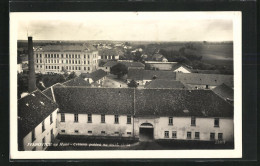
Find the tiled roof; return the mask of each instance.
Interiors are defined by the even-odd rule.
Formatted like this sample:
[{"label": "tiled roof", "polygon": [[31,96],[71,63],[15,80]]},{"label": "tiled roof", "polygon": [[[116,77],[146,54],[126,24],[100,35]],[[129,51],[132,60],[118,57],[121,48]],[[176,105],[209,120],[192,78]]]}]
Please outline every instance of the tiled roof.
[{"label": "tiled roof", "polygon": [[175,80],[176,78],[176,73],[172,71],[167,71],[151,70],[135,69],[129,69],[127,76],[127,79],[140,80],[152,80],[155,75],[157,79],[170,79]]},{"label": "tiled roof", "polygon": [[224,99],[227,99],[228,98],[233,100],[234,98],[234,90],[230,87],[225,84],[222,84],[218,86],[212,90],[212,91]]},{"label": "tiled roof", "polygon": [[207,85],[216,86],[220,85],[224,83],[229,86],[232,87],[233,87],[233,75],[228,75],[212,74],[208,74],[190,73],[183,73],[177,72],[176,75],[176,80],[183,82],[185,84],[202,85]]},{"label": "tiled roof", "polygon": [[39,49],[39,52],[82,52],[97,51],[96,48],[89,44],[79,44],[63,45],[56,44],[54,45],[48,45],[40,47],[43,49]]},{"label": "tiled roof", "polygon": [[77,77],[75,78],[70,80],[65,82],[65,83],[62,84],[65,86],[91,86],[89,85],[91,84],[86,81],[81,77]]},{"label": "tiled roof", "polygon": [[[122,115],[133,114],[135,108],[135,116],[187,116],[210,117],[233,117],[233,106],[215,94],[210,90],[188,90],[166,89],[145,89],[123,88],[95,88],[73,87],[58,87],[54,89],[56,101],[59,104],[60,112],[67,113],[80,113],[107,114],[112,115],[117,114]],[[135,100],[135,106],[133,105]],[[189,110],[187,112],[183,110]]]},{"label": "tiled roof", "polygon": [[46,118],[54,111],[58,108],[58,105],[44,95],[38,90],[36,90],[29,95],[22,98],[18,100],[18,135],[20,141],[22,139],[30,132]]},{"label": "tiled roof", "polygon": [[53,87],[64,86],[62,84],[58,83],[56,84],[55,84],[50,87],[49,87],[42,91],[42,93],[48,97],[52,100],[54,101],[51,89],[51,87]]},{"label": "tiled roof", "polygon": [[[208,117],[233,117],[233,106],[215,94],[210,90],[187,90],[165,89],[141,89],[135,91],[136,97],[136,104],[135,108],[136,108],[135,112],[136,116],[187,116]],[[184,110],[189,110],[186,114]]]},{"label": "tiled roof", "polygon": [[134,89],[126,88],[125,89],[121,88],[94,88],[72,87],[58,87],[54,89],[55,97],[60,109],[60,112],[67,113],[79,113],[108,114],[112,115],[117,114],[123,115],[133,114]]},{"label": "tiled roof", "polygon": [[162,89],[166,88],[175,89],[187,89],[187,88],[182,82],[173,80],[161,79],[154,79],[156,80],[152,80],[152,81],[147,83],[145,86],[145,88],[158,88]]},{"label": "tiled roof", "polygon": [[104,67],[112,67],[117,64],[119,63],[123,64],[129,68],[130,67],[145,67],[145,65],[143,63],[139,62],[122,62],[112,61],[108,61],[105,65],[104,63]]},{"label": "tiled roof", "polygon": [[100,69],[98,70],[97,70],[91,73],[83,73],[82,72],[81,77],[86,78],[92,78],[92,79],[94,82],[99,80],[107,75],[107,74],[104,70]]}]

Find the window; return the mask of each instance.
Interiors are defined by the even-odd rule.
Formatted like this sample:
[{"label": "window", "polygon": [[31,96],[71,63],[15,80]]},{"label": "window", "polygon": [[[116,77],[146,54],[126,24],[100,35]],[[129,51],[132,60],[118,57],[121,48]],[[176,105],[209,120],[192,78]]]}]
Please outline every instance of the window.
[{"label": "window", "polygon": [[195,117],[191,117],[191,126],[196,126],[196,118]]},{"label": "window", "polygon": [[187,132],[187,139],[191,139],[191,132]]},{"label": "window", "polygon": [[79,53],[78,58],[80,58],[80,54]]},{"label": "window", "polygon": [[214,127],[219,127],[219,118],[215,118],[214,121]]},{"label": "window", "polygon": [[89,58],[90,58],[89,54],[88,57]]},{"label": "window", "polygon": [[131,124],[131,116],[129,114],[127,117],[127,124]]},{"label": "window", "polygon": [[177,138],[177,131],[172,131],[172,138]]},{"label": "window", "polygon": [[222,140],[223,138],[223,133],[218,133],[218,140]]},{"label": "window", "polygon": [[127,135],[131,135],[131,132],[127,132]]},{"label": "window", "polygon": [[90,64],[89,60],[88,63],[89,64]]},{"label": "window", "polygon": [[103,113],[101,116],[101,123],[105,123],[105,115]]},{"label": "window", "polygon": [[165,131],[164,136],[166,137],[164,138],[169,138],[169,131]]},{"label": "window", "polygon": [[90,67],[88,67],[88,70],[90,70]]},{"label": "window", "polygon": [[42,140],[42,142],[43,146],[42,146],[44,150],[45,144],[45,136]]},{"label": "window", "polygon": [[210,133],[210,140],[215,140],[215,133]]},{"label": "window", "polygon": [[88,131],[88,134],[92,134],[92,131]]},{"label": "window", "polygon": [[74,130],[75,133],[79,133],[79,131],[78,130]]},{"label": "window", "polygon": [[45,124],[43,120],[42,125],[42,132],[46,131],[45,130]]},{"label": "window", "polygon": [[81,67],[77,68],[80,70],[81,70]]},{"label": "window", "polygon": [[65,130],[61,130],[62,133],[65,133]]},{"label": "window", "polygon": [[118,115],[115,115],[115,123],[118,124],[119,123],[119,119]]},{"label": "window", "polygon": [[92,114],[88,114],[88,123],[92,123]]},{"label": "window", "polygon": [[61,54],[61,58],[63,58],[63,54]]},{"label": "window", "polygon": [[169,125],[173,125],[173,117],[169,117]]},{"label": "window", "polygon": [[63,113],[61,113],[61,122],[65,122],[65,114]]},{"label": "window", "polygon": [[101,131],[101,134],[105,134],[105,131]]},{"label": "window", "polygon": [[200,133],[199,132],[195,132],[195,139],[199,139],[200,137]]},{"label": "window", "polygon": [[74,122],[78,122],[78,114],[74,114]]},{"label": "window", "polygon": [[35,129],[33,129],[32,132],[32,142],[34,142],[36,140],[35,135]]},{"label": "window", "polygon": [[208,85],[206,85],[206,89],[209,89]]},{"label": "window", "polygon": [[54,123],[53,122],[52,114],[50,114],[50,124]]},{"label": "window", "polygon": [[86,67],[84,67],[84,70],[86,70]]}]

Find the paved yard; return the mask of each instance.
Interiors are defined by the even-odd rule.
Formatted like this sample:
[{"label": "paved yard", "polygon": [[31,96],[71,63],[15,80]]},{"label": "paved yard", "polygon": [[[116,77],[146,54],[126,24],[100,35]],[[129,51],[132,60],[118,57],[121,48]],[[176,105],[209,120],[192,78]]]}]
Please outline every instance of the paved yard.
[{"label": "paved yard", "polygon": [[104,81],[103,86],[103,87],[118,88],[127,88],[128,86],[126,82],[120,79],[119,80],[116,76],[109,74],[111,75],[108,75]]}]

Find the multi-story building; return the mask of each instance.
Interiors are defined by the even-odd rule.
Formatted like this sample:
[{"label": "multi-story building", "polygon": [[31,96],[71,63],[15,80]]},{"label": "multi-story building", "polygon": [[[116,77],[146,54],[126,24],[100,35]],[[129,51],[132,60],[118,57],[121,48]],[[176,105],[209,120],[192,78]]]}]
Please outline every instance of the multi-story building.
[{"label": "multi-story building", "polygon": [[34,56],[35,72],[38,73],[62,73],[63,71],[74,72],[78,75],[81,73],[91,73],[91,72],[96,70],[98,66],[98,51],[93,48],[92,46],[78,45],[47,45],[47,46],[35,48],[34,51]]}]

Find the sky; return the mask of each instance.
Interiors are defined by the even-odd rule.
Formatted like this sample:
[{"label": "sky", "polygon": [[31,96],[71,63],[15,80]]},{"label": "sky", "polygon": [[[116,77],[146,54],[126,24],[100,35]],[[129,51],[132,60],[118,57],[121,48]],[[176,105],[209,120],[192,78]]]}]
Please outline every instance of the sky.
[{"label": "sky", "polygon": [[84,13],[11,13],[11,17],[17,25],[17,36],[18,40],[26,40],[28,35],[33,37],[34,40],[110,40],[133,41],[233,41],[233,20],[234,12],[86,12]]}]

